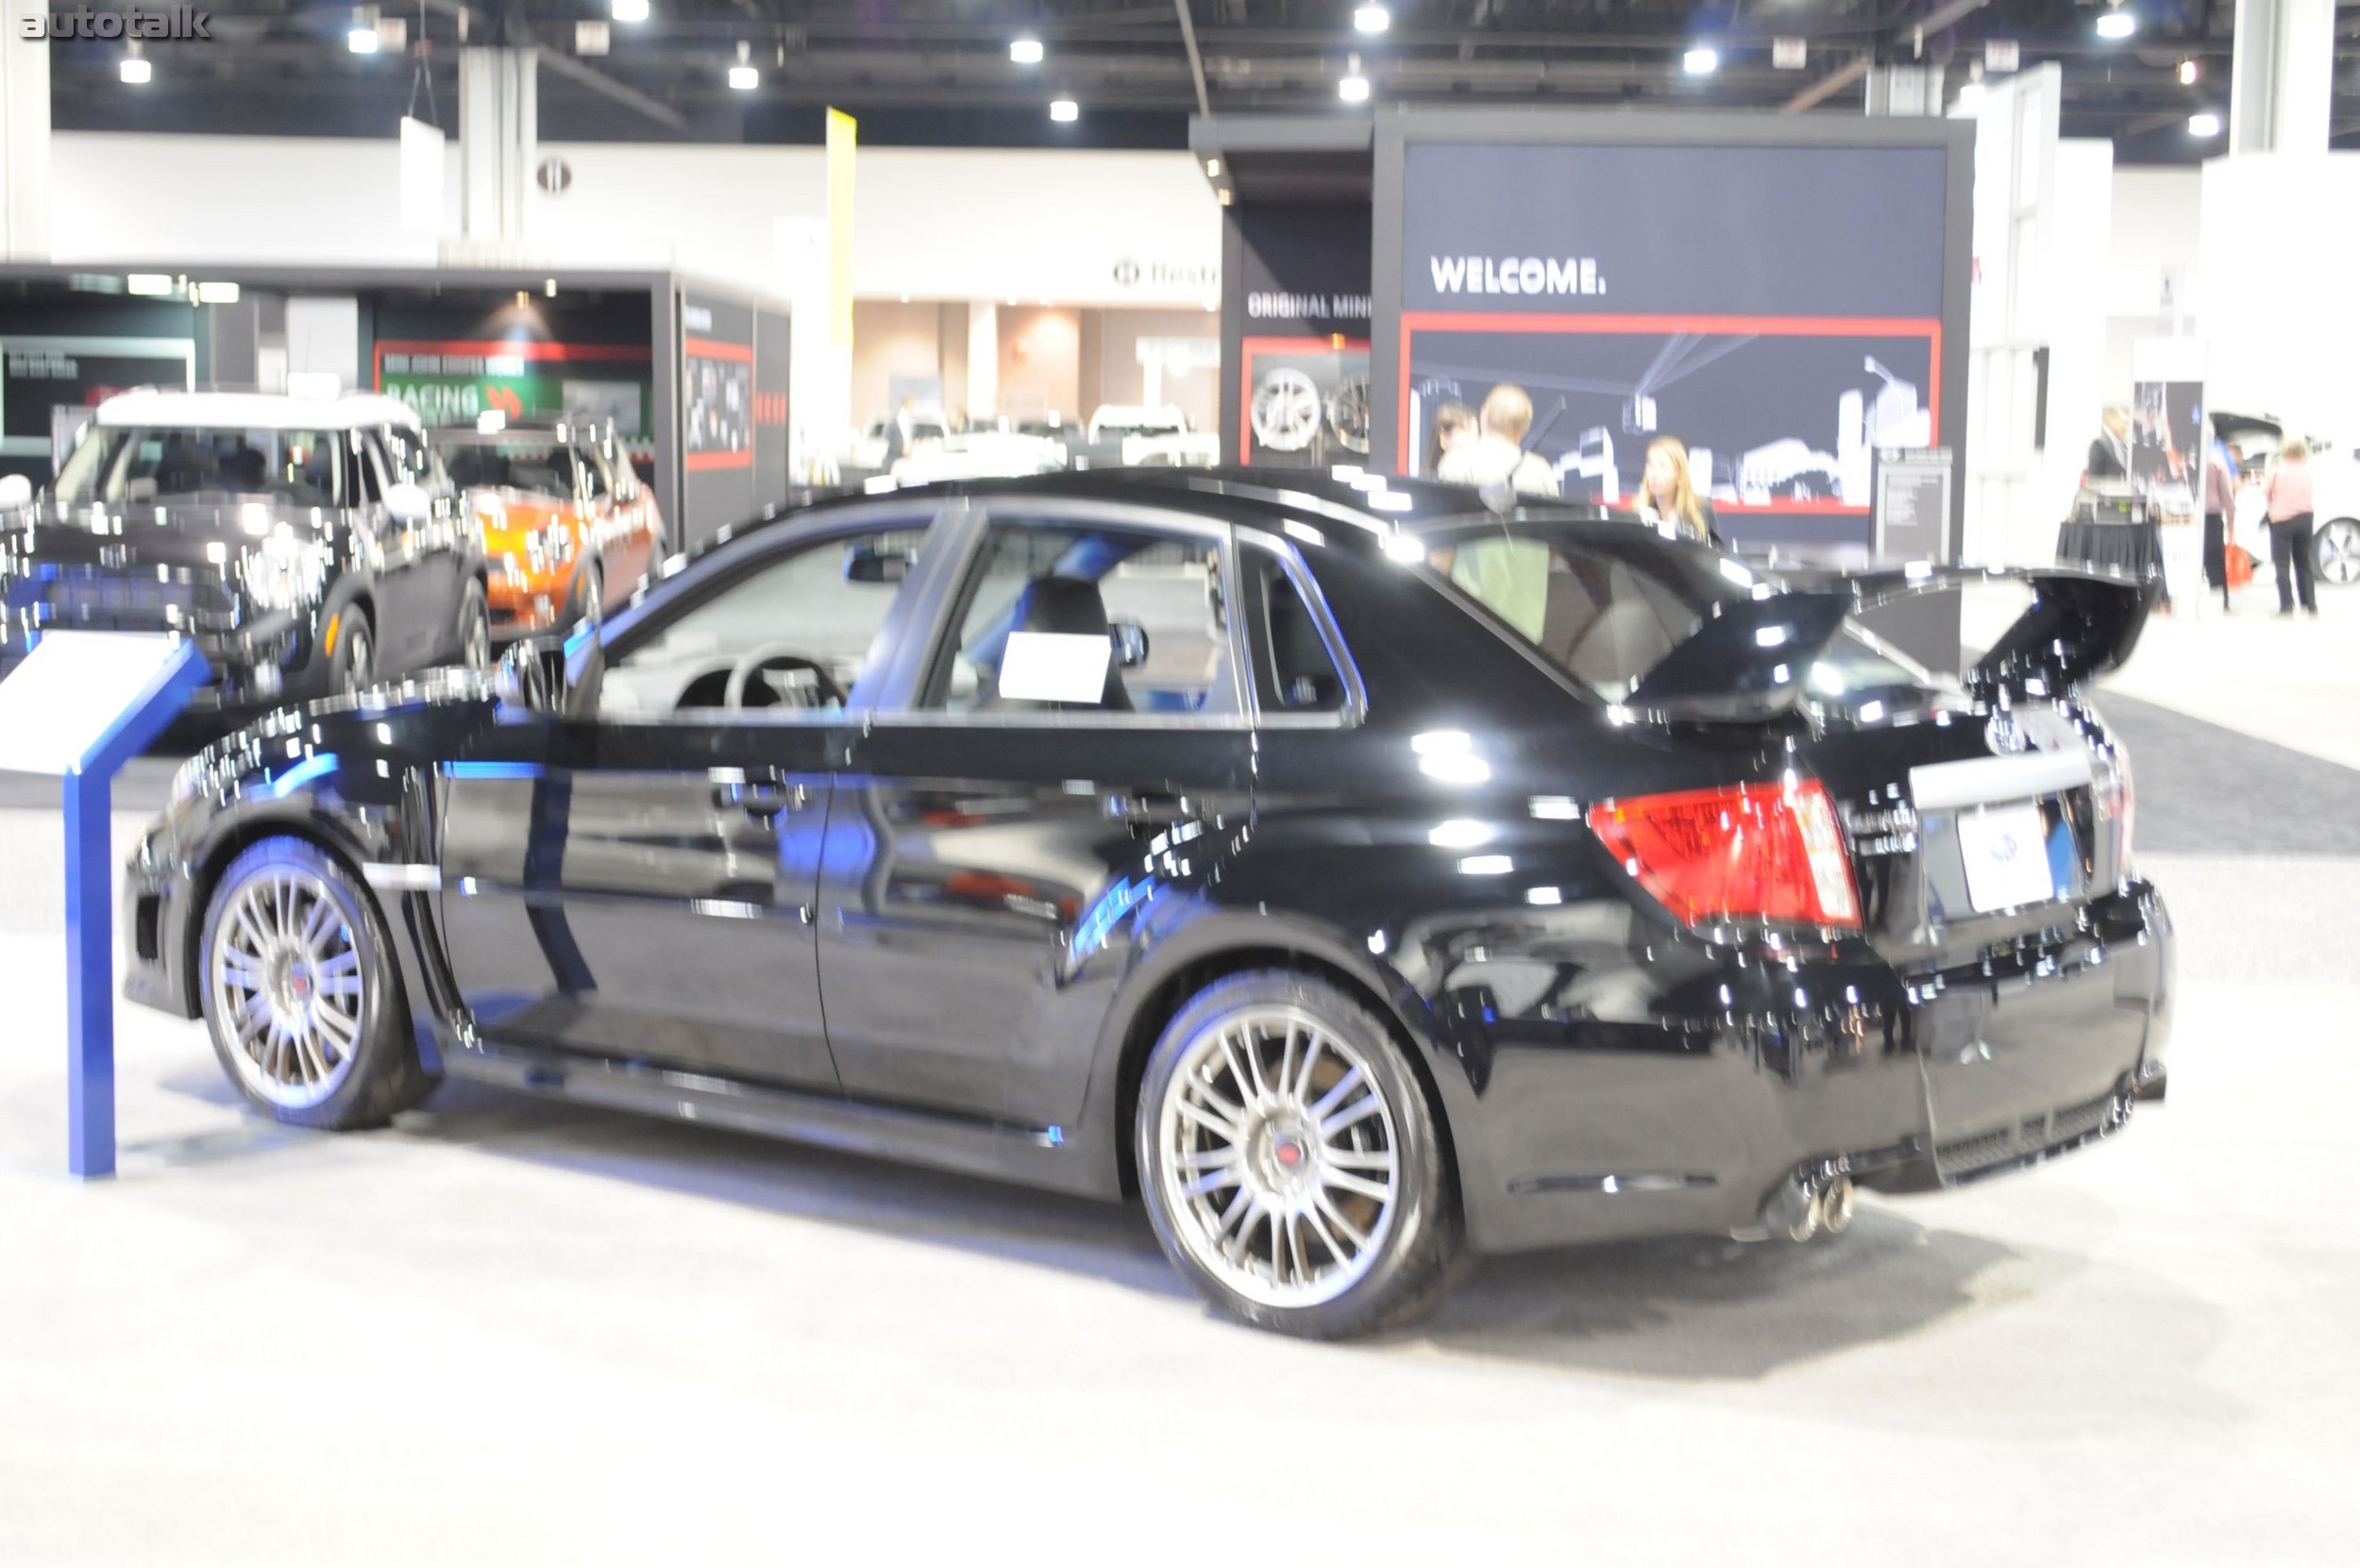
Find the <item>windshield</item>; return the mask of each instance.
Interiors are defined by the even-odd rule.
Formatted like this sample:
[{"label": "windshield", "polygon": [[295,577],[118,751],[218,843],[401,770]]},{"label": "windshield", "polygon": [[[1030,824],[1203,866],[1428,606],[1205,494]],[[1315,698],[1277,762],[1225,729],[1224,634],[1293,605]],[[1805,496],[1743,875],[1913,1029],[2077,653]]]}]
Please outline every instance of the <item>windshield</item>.
[{"label": "windshield", "polygon": [[341,505],[341,436],[335,431],[160,427],[95,429],[70,455],[56,484],[57,499],[68,505],[121,505],[199,498],[261,497],[288,505],[320,507]]},{"label": "windshield", "polygon": [[576,495],[575,456],[568,447],[554,440],[526,437],[491,442],[463,442],[445,446],[445,464],[453,484],[463,489],[488,488],[511,490],[571,500]]},{"label": "windshield", "polygon": [[[1703,546],[1670,543],[1634,525],[1559,524],[1519,518],[1475,521],[1428,533],[1429,562],[1458,593],[1588,689],[1609,701],[1621,701],[1719,606],[1777,590],[1781,584],[1744,563]],[[1842,706],[1864,693],[1940,685],[1935,677],[1849,621],[1811,669],[1806,685],[1817,700]]]}]

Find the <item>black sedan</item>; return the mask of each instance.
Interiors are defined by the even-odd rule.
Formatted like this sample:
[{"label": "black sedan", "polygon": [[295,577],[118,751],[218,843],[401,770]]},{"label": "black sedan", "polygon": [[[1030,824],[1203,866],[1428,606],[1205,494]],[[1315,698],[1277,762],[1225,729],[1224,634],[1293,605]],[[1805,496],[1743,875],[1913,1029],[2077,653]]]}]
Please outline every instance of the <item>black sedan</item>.
[{"label": "black sedan", "polygon": [[460,673],[278,716],[194,759],[127,869],[132,997],[208,1022],[223,1065],[251,1101],[285,1121],[336,1128],[381,1122],[451,1077],[834,1144],[1109,1198],[1138,1194],[1177,1268],[1224,1312],[1291,1334],[1343,1335],[1413,1315],[1473,1253],[1675,1231],[1803,1237],[1847,1222],[1855,1185],[1904,1192],[2025,1166],[2112,1132],[2164,1078],[2169,921],[2132,863],[2129,765],[2077,690],[2136,640],[2151,590],[2066,572],[2035,575],[2026,617],[1960,684],[1926,672],[1863,630],[1862,607],[1954,582],[1932,568],[1804,584],[1591,511],[1416,484],[1143,470],[942,486],[821,502],[719,538],[594,632],[514,649],[495,679]]}]

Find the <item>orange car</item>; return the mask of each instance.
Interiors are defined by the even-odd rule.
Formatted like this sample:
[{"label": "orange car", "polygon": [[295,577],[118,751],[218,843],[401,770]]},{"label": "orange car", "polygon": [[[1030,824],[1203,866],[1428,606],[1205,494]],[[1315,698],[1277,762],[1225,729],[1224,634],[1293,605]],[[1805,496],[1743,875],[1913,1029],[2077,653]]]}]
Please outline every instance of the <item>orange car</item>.
[{"label": "orange car", "polygon": [[510,424],[496,430],[463,428],[435,432],[434,444],[480,528],[489,574],[488,598],[495,636],[510,638],[592,618],[620,605],[662,555],[665,531],[655,504],[609,429],[579,421]]}]

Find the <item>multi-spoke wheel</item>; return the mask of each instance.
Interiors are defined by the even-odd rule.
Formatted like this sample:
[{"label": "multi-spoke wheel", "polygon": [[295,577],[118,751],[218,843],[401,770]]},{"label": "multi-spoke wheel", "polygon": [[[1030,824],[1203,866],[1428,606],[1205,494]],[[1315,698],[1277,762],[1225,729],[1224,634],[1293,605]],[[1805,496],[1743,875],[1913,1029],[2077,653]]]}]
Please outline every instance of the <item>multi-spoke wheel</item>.
[{"label": "multi-spoke wheel", "polygon": [[1230,978],[1207,987],[1174,1019],[1151,1056],[1141,1087],[1137,1134],[1141,1185],[1166,1252],[1218,1307],[1256,1324],[1315,1337],[1352,1333],[1408,1316],[1428,1304],[1446,1279],[1458,1232],[1431,1112],[1422,1089],[1385,1028],[1351,997],[1308,976],[1265,971]]},{"label": "multi-spoke wheel", "polygon": [[2360,581],[2360,519],[2337,518],[2327,523],[2315,534],[2315,576],[2321,582],[2339,586],[2349,585]]},{"label": "multi-spoke wheel", "polygon": [[1318,387],[1305,372],[1284,365],[1266,373],[1254,391],[1248,413],[1249,424],[1257,442],[1273,451],[1293,452],[1308,447],[1320,430],[1323,410]]},{"label": "multi-spoke wheel", "polygon": [[269,838],[247,849],[227,869],[213,891],[200,941],[202,1005],[217,1053],[233,1081],[251,1102],[282,1121],[323,1128],[375,1124],[421,1099],[433,1084],[418,1062],[375,909],[340,866],[312,844],[294,838]]}]

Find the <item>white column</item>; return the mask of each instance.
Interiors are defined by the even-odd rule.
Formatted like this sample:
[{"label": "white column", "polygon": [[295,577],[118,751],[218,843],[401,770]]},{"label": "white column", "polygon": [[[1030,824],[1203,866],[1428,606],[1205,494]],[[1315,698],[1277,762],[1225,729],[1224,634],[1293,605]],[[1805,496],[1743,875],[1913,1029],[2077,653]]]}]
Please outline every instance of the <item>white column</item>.
[{"label": "white column", "polygon": [[968,367],[968,408],[970,418],[991,418],[998,413],[999,343],[997,326],[997,302],[977,300],[969,306]]},{"label": "white column", "polygon": [[472,247],[522,244],[526,238],[527,194],[533,175],[537,142],[537,55],[531,49],[468,47],[461,52],[460,119],[463,235]]},{"label": "white column", "polygon": [[2325,151],[2329,145],[2335,46],[2335,0],[2236,0],[2227,150],[2232,154],[2270,151],[2310,153]]},{"label": "white column", "polygon": [[45,14],[40,0],[8,0],[0,42],[0,258],[11,261],[46,261],[50,256],[50,121],[49,41],[24,39],[23,19]]}]

